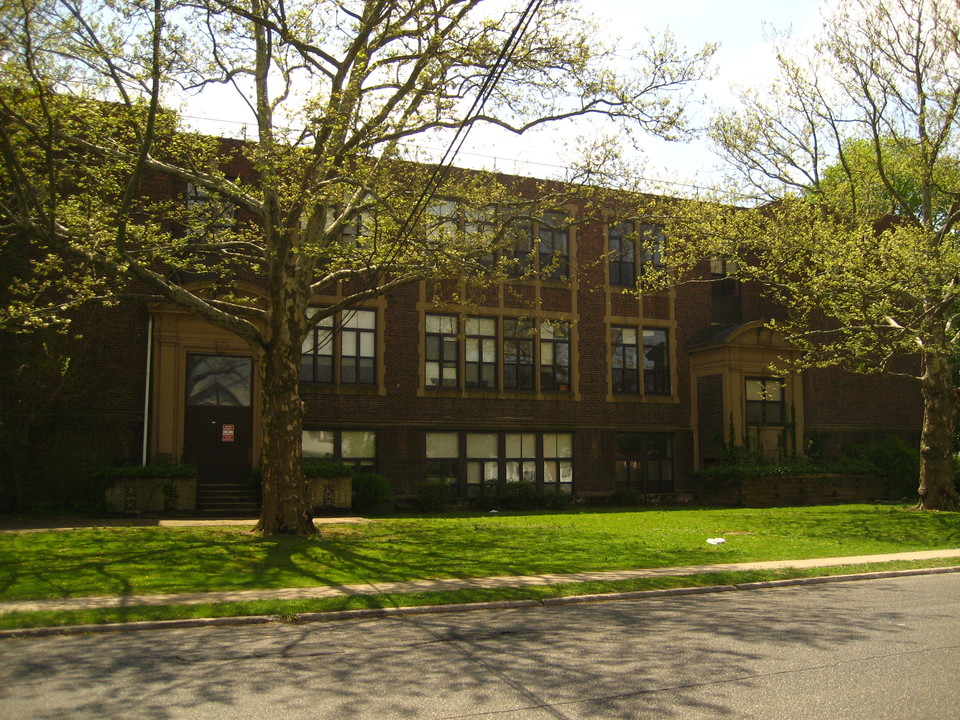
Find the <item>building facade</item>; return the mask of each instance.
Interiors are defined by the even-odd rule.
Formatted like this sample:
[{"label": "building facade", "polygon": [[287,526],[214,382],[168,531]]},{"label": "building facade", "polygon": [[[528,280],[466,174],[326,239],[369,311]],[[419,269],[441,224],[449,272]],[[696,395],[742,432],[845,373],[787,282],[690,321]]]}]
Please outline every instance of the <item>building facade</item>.
[{"label": "building facade", "polygon": [[[388,477],[398,497],[409,496],[427,478],[444,478],[454,499],[471,500],[488,492],[492,483],[528,480],[539,488],[588,500],[626,491],[651,501],[691,500],[691,471],[717,461],[731,442],[772,453],[801,453],[817,437],[860,440],[890,432],[915,438],[920,428],[920,403],[910,386],[889,379],[856,377],[834,370],[780,376],[770,367],[793,352],[784,339],[763,326],[775,312],[756,288],[733,281],[723,260],[704,261],[703,281],[644,296],[636,291],[637,276],[668,261],[670,238],[649,218],[590,214],[572,203],[531,221],[512,251],[518,275],[487,284],[465,281],[456,287],[428,281],[405,287],[319,322],[304,343],[300,373],[305,457],[329,457]],[[83,494],[82,475],[99,463],[185,461],[197,465],[200,485],[247,481],[259,458],[259,386],[248,349],[241,340],[174,307],[120,304],[88,318],[97,341],[88,349],[88,373],[66,394],[50,427],[69,425],[69,443],[50,442],[43,457],[75,467],[66,493]],[[203,201],[186,184],[157,177],[149,192],[190,203]],[[336,305],[346,290],[340,286],[312,299],[315,307]],[[98,368],[119,390],[94,398]],[[246,290],[257,293],[255,277]]]}]

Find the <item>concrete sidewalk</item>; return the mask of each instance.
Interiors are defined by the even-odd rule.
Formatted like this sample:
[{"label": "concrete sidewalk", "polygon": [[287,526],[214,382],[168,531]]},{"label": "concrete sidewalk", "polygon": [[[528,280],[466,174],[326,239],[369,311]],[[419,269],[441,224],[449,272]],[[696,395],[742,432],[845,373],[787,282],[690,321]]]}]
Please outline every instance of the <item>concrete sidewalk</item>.
[{"label": "concrete sidewalk", "polygon": [[402,594],[409,593],[553,585],[566,583],[595,582],[692,575],[696,574],[820,567],[934,559],[960,558],[960,548],[874,555],[690,566],[601,572],[472,578],[432,579],[347,585],[320,586],[296,588],[245,590],[155,595],[104,596],[58,599],[10,601],[0,603],[0,613],[42,611],[53,611],[235,602],[255,600],[296,600],[355,595]]}]

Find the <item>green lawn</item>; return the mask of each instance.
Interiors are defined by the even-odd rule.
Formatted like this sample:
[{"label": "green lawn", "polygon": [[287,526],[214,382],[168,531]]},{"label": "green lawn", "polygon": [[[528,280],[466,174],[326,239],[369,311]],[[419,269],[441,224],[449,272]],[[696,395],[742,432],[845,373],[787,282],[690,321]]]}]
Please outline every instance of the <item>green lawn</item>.
[{"label": "green lawn", "polygon": [[[0,600],[289,587],[430,578],[552,573],[850,555],[960,547],[960,514],[913,512],[901,507],[852,505],[807,508],[739,509],[587,510],[558,513],[507,513],[445,517],[387,518],[361,525],[325,525],[316,538],[260,537],[239,528],[112,528],[0,535]],[[716,547],[705,544],[708,537],[725,537],[727,543]]]}]

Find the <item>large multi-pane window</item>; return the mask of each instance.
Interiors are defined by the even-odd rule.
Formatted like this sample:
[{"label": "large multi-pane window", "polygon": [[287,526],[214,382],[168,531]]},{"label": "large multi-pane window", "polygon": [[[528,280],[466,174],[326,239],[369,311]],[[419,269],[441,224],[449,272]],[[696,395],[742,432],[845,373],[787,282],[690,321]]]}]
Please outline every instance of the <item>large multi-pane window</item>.
[{"label": "large multi-pane window", "polygon": [[522,220],[512,224],[510,231],[512,240],[509,246],[504,252],[504,269],[507,277],[519,277],[525,275],[530,269],[533,260],[534,238],[533,223],[527,220]]},{"label": "large multi-pane window", "polygon": [[649,395],[669,395],[671,391],[669,359],[668,332],[663,329],[652,329],[644,328],[643,333],[643,360],[644,392]]},{"label": "large multi-pane window", "polygon": [[635,286],[638,272],[646,268],[659,269],[664,268],[664,257],[666,242],[662,227],[656,225],[631,221],[623,221],[610,225],[608,231],[609,276],[611,285],[620,286]]},{"label": "large multi-pane window", "polygon": [[510,432],[427,432],[426,437],[427,476],[445,480],[450,487],[450,493],[452,498],[476,498],[492,492],[496,483],[525,481],[533,483],[542,490],[570,494],[573,489],[573,435],[568,433]]},{"label": "large multi-pane window", "polygon": [[534,326],[532,321],[527,319],[504,318],[503,323],[504,342],[503,347],[503,383],[504,389],[515,390],[533,390],[535,381],[534,374]]},{"label": "large multi-pane window", "polygon": [[349,385],[376,385],[376,310],[350,309],[319,319],[303,342],[301,356],[300,378],[302,382]]},{"label": "large multi-pane window", "polygon": [[363,472],[376,472],[376,432],[372,430],[351,430],[305,429],[302,433],[303,458],[329,459],[337,461]]},{"label": "large multi-pane window", "polygon": [[745,391],[746,403],[745,407],[747,423],[751,425],[783,425],[785,421],[785,409],[784,386],[782,379],[771,377],[750,377],[745,379]]},{"label": "large multi-pane window", "polygon": [[612,371],[612,388],[614,393],[639,393],[638,346],[638,328],[614,326],[611,331]]},{"label": "large multi-pane window", "polygon": [[620,286],[634,286],[636,282],[635,224],[631,221],[623,221],[610,226],[608,234],[609,272],[610,284]]},{"label": "large multi-pane window", "polygon": [[662,226],[644,223],[639,226],[638,239],[640,247],[641,268],[662,269],[665,265],[666,238]]},{"label": "large multi-pane window", "polygon": [[565,279],[569,276],[570,260],[570,243],[566,215],[558,211],[548,211],[534,221],[518,221],[513,227],[514,237],[511,247],[505,254],[505,271],[509,277],[520,277],[531,269],[538,271],[542,277],[552,279]]},{"label": "large multi-pane window", "polygon": [[621,433],[617,438],[616,480],[618,489],[630,490],[642,493],[671,493],[675,491],[673,459],[673,436],[666,433]]},{"label": "large multi-pane window", "polygon": [[[641,369],[642,369],[643,393],[647,395],[669,395],[671,391],[668,330],[656,328],[640,328],[629,326],[612,326],[611,331],[611,373],[612,391],[617,394],[636,394],[641,392]],[[642,368],[639,363],[642,351]]]},{"label": "large multi-pane window", "polygon": [[425,318],[425,382],[427,387],[446,388],[459,388],[459,352],[458,316],[427,314]]},{"label": "large multi-pane window", "polygon": [[568,232],[565,226],[565,214],[558,212],[546,212],[540,219],[538,223],[539,249],[539,268],[544,277],[555,279],[564,279],[568,277],[569,271],[569,239]]},{"label": "large multi-pane window", "polygon": [[459,496],[459,489],[461,473],[461,467],[465,467],[462,457],[459,433],[449,432],[426,433],[426,444],[427,474],[429,478],[443,480],[451,489],[451,496],[455,497]]},{"label": "large multi-pane window", "polygon": [[542,466],[543,470],[542,485],[545,491],[571,492],[573,479],[573,459],[572,434],[566,433],[544,433],[542,437],[543,457]]},{"label": "large multi-pane window", "polygon": [[231,203],[210,193],[206,188],[188,182],[186,196],[187,207],[190,212],[193,233],[215,233],[233,227],[235,220],[235,206]]},{"label": "large multi-pane window", "polygon": [[570,371],[570,326],[568,322],[560,321],[551,322],[545,321],[540,324],[539,336],[540,342],[540,384],[542,392],[569,391],[571,386]]},{"label": "large multi-pane window", "polygon": [[426,314],[425,319],[424,379],[427,388],[510,390],[550,392],[565,392],[571,389],[570,323],[566,321],[538,321],[526,318],[492,318],[468,316],[461,320],[458,316]]},{"label": "large multi-pane window", "polygon": [[470,388],[497,388],[497,320],[493,318],[487,318],[467,317],[465,321],[465,387]]}]

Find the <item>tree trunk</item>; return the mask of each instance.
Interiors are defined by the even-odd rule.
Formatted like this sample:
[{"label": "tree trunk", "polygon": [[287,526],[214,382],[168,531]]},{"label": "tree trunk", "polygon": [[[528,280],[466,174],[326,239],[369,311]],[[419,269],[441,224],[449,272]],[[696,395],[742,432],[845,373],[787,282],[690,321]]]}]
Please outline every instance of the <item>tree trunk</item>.
[{"label": "tree trunk", "polygon": [[946,360],[938,357],[927,358],[922,384],[924,411],[920,451],[920,467],[919,502],[916,509],[929,510],[957,511],[958,507],[953,468],[953,434],[957,401]]},{"label": "tree trunk", "polygon": [[263,436],[261,450],[262,484],[262,509],[258,529],[265,534],[284,534],[311,535],[317,533],[308,504],[306,483],[302,467],[302,413],[298,382],[299,345],[292,350],[272,343],[258,358],[257,365],[262,387],[262,428]]}]

